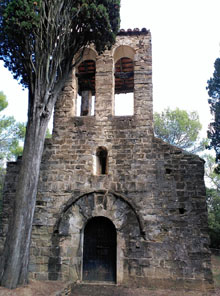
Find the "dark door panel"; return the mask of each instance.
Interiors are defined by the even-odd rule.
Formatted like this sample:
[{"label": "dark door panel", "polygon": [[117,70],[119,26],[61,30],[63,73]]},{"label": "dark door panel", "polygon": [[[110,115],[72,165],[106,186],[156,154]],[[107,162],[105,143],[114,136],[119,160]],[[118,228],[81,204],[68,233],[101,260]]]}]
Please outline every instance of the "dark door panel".
[{"label": "dark door panel", "polygon": [[83,280],[92,281],[116,281],[116,231],[114,226],[112,222],[108,219],[104,217],[93,217],[87,224],[84,231],[83,266]]}]

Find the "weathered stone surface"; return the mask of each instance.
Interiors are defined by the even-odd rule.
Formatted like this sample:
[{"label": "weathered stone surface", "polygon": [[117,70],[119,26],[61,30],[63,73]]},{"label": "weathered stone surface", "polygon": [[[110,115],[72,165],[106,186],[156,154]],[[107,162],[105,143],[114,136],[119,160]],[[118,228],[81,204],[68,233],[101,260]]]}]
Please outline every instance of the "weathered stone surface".
[{"label": "weathered stone surface", "polygon": [[[209,239],[207,232],[207,212],[205,200],[204,171],[204,161],[197,156],[189,154],[154,137],[153,130],[151,40],[150,32],[130,36],[120,35],[111,51],[106,51],[102,56],[97,56],[94,50],[90,49],[86,59],[93,59],[96,63],[96,89],[95,116],[76,117],[77,81],[74,70],[56,105],[54,117],[54,126],[52,139],[46,141],[39,182],[35,215],[32,233],[32,243],[30,253],[30,276],[37,279],[66,280],[74,282],[82,281],[83,265],[83,249],[84,229],[89,220],[98,216],[106,217],[114,224],[117,234],[117,242],[116,283],[124,285],[156,286],[185,288],[189,286],[204,289],[212,287],[212,275],[210,269]],[[114,64],[122,57],[132,58],[134,62],[134,116],[114,116]],[[7,231],[8,217],[13,208],[13,199],[19,166],[19,162],[9,163],[4,191],[2,242]],[[101,161],[97,153],[98,147],[105,147],[108,153],[106,173],[102,174],[97,168]]]}]

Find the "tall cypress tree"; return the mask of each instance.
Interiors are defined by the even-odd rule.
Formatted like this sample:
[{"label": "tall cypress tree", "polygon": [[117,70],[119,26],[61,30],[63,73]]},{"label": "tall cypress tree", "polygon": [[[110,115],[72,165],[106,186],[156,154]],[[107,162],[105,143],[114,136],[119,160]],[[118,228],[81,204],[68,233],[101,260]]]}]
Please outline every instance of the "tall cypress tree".
[{"label": "tall cypress tree", "polygon": [[[210,141],[209,149],[214,148],[214,149],[216,153],[216,159],[217,163],[220,163],[220,58],[217,58],[214,64],[214,69],[213,77],[208,80],[208,84],[207,88],[209,97],[210,97],[208,101],[210,108],[211,113],[213,116],[213,121],[210,123],[208,133],[208,137]],[[220,173],[220,167],[219,165],[217,171],[219,171]]]},{"label": "tall cypress tree", "polygon": [[0,265],[0,284],[9,288],[14,288],[19,284],[26,284],[28,280],[28,267],[30,240],[40,165],[47,126],[55,103],[73,66],[73,59],[76,53],[82,52],[85,47],[93,43],[99,53],[108,48],[114,43],[120,20],[119,14],[120,8],[120,0],[1,0],[0,5],[0,59],[4,61],[5,65],[29,92],[28,119],[21,167],[16,192],[14,211],[9,224],[9,228]]}]

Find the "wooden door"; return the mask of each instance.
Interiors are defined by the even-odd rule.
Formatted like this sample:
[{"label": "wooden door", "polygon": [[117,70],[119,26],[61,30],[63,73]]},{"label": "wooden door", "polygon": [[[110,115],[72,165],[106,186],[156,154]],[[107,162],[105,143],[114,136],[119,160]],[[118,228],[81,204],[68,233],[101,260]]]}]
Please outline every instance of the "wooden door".
[{"label": "wooden door", "polygon": [[104,217],[94,217],[89,221],[85,227],[84,234],[83,260],[83,280],[88,281],[107,281],[116,282],[116,231],[115,227],[112,222],[108,219]]}]

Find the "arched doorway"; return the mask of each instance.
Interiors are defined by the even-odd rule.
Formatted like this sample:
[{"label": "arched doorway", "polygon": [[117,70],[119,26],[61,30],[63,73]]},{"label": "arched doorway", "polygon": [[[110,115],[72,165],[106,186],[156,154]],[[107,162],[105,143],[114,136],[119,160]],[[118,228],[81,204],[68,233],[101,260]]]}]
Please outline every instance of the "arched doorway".
[{"label": "arched doorway", "polygon": [[95,217],[90,219],[86,225],[84,231],[83,259],[83,280],[88,281],[107,281],[116,282],[116,230],[114,225],[108,218],[102,217]]}]

